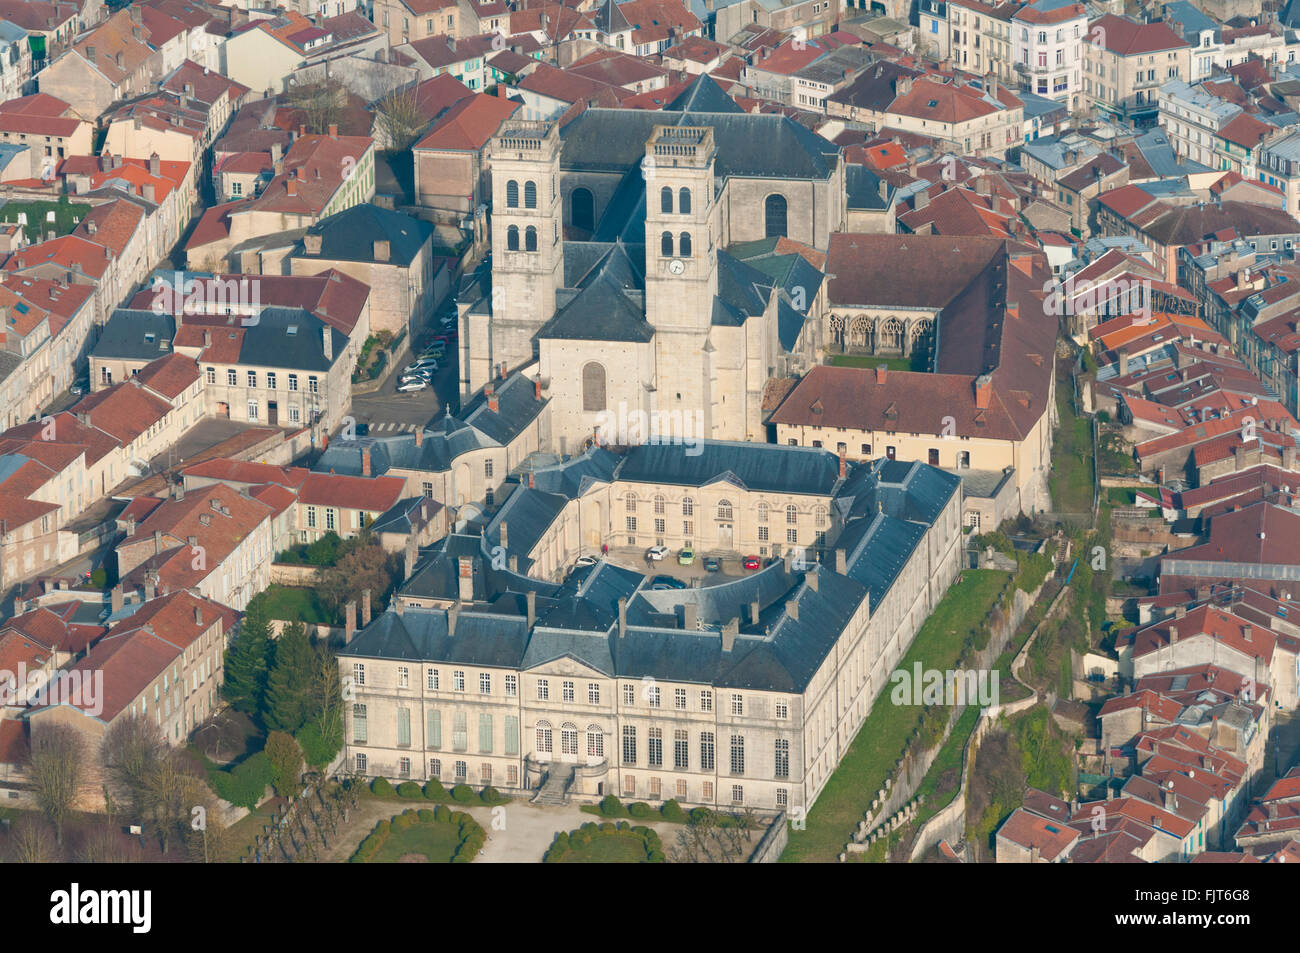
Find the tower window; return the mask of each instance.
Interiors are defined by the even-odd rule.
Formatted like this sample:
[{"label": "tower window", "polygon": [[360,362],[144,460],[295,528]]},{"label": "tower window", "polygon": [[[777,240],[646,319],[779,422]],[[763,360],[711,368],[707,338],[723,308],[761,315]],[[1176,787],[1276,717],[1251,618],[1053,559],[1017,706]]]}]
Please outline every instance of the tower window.
[{"label": "tower window", "polygon": [[517,181],[513,180],[509,180],[506,185],[506,199],[507,207],[516,209],[519,205],[519,189]]},{"label": "tower window", "polygon": [[673,209],[673,193],[670,187],[665,186],[661,190],[661,213],[672,213]]},{"label": "tower window", "polygon": [[507,250],[512,251],[519,251],[519,231],[518,227],[514,225],[510,225],[507,230]]},{"label": "tower window", "polygon": [[679,238],[679,252],[682,257],[690,257],[692,253],[692,248],[691,237],[689,233],[683,231]]},{"label": "tower window", "polygon": [[787,203],[785,198],[778,194],[768,195],[765,201],[765,237],[787,237]]},{"label": "tower window", "polygon": [[666,231],[661,234],[661,255],[664,257],[673,257],[673,238],[672,233]]},{"label": "tower window", "polygon": [[527,226],[525,233],[525,251],[534,252],[538,251],[538,241],[536,228],[532,226]]},{"label": "tower window", "polygon": [[684,187],[679,190],[679,212],[682,214],[691,214],[691,191]]},{"label": "tower window", "polygon": [[537,190],[536,183],[532,181],[527,181],[524,190],[525,207],[529,209],[533,209],[537,208]]}]

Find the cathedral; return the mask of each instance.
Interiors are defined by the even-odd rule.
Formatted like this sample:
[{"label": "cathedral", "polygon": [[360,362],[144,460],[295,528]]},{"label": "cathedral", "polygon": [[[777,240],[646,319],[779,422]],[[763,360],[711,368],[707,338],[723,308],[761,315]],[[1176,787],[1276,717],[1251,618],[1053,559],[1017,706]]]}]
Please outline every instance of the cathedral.
[{"label": "cathedral", "polygon": [[798,257],[798,249],[824,250],[845,219],[845,167],[838,147],[782,115],[746,114],[705,75],[662,111],[590,108],[565,122],[506,121],[488,146],[492,185],[491,264],[468,276],[460,289],[462,399],[504,373],[533,365],[551,400],[552,432],[556,451],[573,454],[589,442],[608,416],[695,422],[705,439],[764,441],[761,399],[771,376],[801,372],[819,359],[824,275]]}]

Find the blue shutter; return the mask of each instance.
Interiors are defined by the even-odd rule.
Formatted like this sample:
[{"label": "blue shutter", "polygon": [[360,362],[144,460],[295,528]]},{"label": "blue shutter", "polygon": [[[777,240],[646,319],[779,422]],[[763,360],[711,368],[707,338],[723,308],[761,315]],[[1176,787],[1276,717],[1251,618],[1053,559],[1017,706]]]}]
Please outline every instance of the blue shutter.
[{"label": "blue shutter", "polygon": [[440,748],[442,744],[441,735],[441,724],[440,711],[436,710],[428,710],[427,715],[427,746],[433,748]]}]

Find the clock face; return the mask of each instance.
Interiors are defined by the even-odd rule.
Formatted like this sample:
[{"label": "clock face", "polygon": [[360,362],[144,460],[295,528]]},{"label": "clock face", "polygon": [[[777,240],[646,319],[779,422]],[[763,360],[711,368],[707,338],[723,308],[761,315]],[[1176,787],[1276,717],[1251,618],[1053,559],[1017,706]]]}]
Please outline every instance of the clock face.
[{"label": "clock face", "polygon": [[670,260],[668,267],[671,274],[678,275],[683,274],[685,266],[684,262],[679,259]]}]

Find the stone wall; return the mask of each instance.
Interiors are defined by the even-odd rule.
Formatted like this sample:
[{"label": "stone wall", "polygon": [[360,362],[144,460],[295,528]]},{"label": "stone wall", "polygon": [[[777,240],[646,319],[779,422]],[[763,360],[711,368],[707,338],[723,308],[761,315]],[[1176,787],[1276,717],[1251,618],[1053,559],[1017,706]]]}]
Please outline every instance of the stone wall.
[{"label": "stone wall", "polygon": [[749,858],[747,863],[776,863],[787,845],[789,834],[789,828],[786,812],[781,812],[769,825],[763,837]]}]

